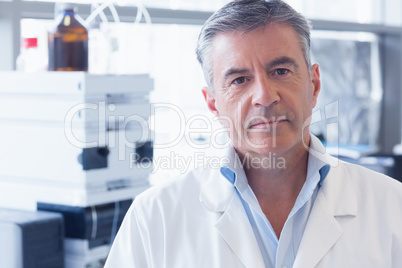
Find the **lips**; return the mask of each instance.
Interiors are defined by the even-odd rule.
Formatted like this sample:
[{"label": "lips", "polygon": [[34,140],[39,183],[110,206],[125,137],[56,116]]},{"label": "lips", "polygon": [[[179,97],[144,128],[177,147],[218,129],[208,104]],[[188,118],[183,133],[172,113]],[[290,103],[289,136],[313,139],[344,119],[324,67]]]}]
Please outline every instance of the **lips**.
[{"label": "lips", "polygon": [[270,127],[282,122],[288,121],[288,120],[286,116],[277,116],[279,117],[261,118],[257,120],[252,120],[249,125],[249,128],[266,128],[267,126],[271,126]]}]

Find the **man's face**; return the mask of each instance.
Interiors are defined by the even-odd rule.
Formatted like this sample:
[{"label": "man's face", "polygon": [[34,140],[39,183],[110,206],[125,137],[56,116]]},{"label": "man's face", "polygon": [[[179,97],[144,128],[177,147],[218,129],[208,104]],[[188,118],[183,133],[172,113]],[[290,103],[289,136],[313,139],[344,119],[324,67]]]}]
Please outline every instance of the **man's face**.
[{"label": "man's face", "polygon": [[245,34],[240,32],[226,33],[219,34],[214,38],[210,55],[213,77],[214,95],[208,90],[204,88],[203,93],[210,110],[219,117],[221,122],[227,130],[234,146],[239,154],[243,156],[247,153],[257,156],[268,156],[269,152],[278,153],[285,153],[297,148],[302,148],[304,141],[308,146],[309,138],[308,126],[313,107],[315,106],[320,87],[318,64],[312,67],[310,77],[303,53],[295,31],[285,23],[266,26]]}]

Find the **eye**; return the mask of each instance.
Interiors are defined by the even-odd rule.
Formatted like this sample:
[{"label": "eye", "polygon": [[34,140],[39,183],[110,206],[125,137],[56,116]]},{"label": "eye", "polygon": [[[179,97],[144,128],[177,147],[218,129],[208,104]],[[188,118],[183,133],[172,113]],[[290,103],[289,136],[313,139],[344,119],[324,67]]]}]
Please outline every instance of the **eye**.
[{"label": "eye", "polygon": [[243,84],[246,80],[246,78],[244,77],[241,77],[234,79],[232,83],[235,84]]},{"label": "eye", "polygon": [[280,68],[278,70],[277,68],[274,72],[274,74],[282,76],[283,75],[287,74],[289,71],[288,69]]}]

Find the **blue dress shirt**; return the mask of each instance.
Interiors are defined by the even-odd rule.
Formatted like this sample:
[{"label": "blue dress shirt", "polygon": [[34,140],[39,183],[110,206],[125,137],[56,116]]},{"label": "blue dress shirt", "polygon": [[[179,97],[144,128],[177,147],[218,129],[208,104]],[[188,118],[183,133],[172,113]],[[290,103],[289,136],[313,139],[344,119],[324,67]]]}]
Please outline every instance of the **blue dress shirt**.
[{"label": "blue dress shirt", "polygon": [[310,154],[308,159],[308,163],[306,180],[284,225],[279,240],[277,237],[270,223],[263,212],[250,186],[249,186],[243,169],[226,167],[221,167],[221,173],[229,182],[233,184],[242,203],[253,230],[261,252],[266,267],[292,267],[308,220],[309,215],[315,200],[319,188],[329,171],[330,166]]}]

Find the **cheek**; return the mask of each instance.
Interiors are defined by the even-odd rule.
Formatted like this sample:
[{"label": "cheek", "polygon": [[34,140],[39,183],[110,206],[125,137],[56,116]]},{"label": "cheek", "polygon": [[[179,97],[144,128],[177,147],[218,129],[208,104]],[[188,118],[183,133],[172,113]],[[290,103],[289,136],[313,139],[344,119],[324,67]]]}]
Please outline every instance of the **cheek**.
[{"label": "cheek", "polygon": [[236,97],[232,94],[226,92],[222,94],[217,98],[217,107],[221,115],[232,117],[233,113],[238,110],[238,103],[241,103],[241,99],[235,98]]},{"label": "cheek", "polygon": [[228,129],[232,129],[233,127],[233,121],[234,121],[232,117],[233,117],[231,111],[230,113],[231,108],[231,104],[226,101],[224,97],[220,96],[221,97],[217,97],[216,102],[216,108],[219,113],[219,120],[221,124],[222,125],[226,128]]},{"label": "cheek", "polygon": [[[241,92],[231,92],[229,90],[220,93],[217,99],[217,107],[219,111],[224,126],[233,130],[239,134],[244,130],[243,122],[247,119],[249,113],[252,109],[252,103],[251,105],[252,96],[249,94],[245,94]],[[231,120],[230,124],[226,121]]]},{"label": "cheek", "polygon": [[244,130],[242,122],[246,118],[247,114],[247,109],[241,105],[242,101],[234,102],[229,102],[225,100],[224,102],[220,102],[220,123],[231,133],[228,133],[231,138],[236,140],[240,136],[244,136],[241,134]]},{"label": "cheek", "polygon": [[306,93],[304,92],[297,93],[293,90],[293,95],[291,91],[290,93],[286,95],[282,95],[282,96],[281,100],[291,120],[292,120],[299,123],[296,124],[299,124],[306,120],[311,114],[312,108],[312,97]]},{"label": "cheek", "polygon": [[303,112],[303,118],[302,118],[305,124],[308,120],[309,122],[311,121],[312,109],[313,109],[315,105],[314,103],[314,99],[310,91],[306,94],[306,95],[305,99],[303,103],[301,103],[302,107],[301,108]]},{"label": "cheek", "polygon": [[300,97],[299,101],[307,111],[310,110],[310,113],[313,108],[314,108],[316,101],[313,94],[311,85],[308,83],[306,83],[303,92]]}]

